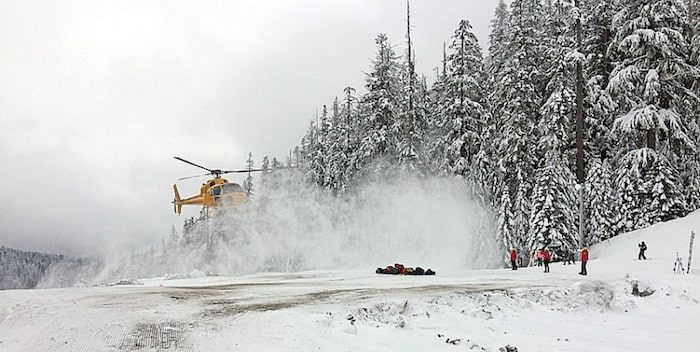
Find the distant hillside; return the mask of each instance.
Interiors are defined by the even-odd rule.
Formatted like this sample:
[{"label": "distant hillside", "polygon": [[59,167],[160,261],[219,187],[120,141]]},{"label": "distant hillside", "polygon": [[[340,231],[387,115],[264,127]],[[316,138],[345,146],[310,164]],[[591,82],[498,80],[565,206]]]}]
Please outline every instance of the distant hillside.
[{"label": "distant hillside", "polygon": [[13,289],[25,289],[59,287],[88,286],[102,267],[101,261],[87,258],[76,258],[68,256],[47,253],[26,251],[0,246],[0,290]]},{"label": "distant hillside", "polygon": [[40,280],[48,270],[51,265],[66,260],[65,256],[38,252],[23,251],[3,246],[0,246],[0,290],[9,289],[18,289],[35,288]]}]

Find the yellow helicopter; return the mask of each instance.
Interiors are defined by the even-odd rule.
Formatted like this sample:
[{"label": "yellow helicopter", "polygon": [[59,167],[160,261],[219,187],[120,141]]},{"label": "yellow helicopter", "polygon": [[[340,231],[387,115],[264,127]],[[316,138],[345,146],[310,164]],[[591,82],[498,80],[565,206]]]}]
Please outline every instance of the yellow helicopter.
[{"label": "yellow helicopter", "polygon": [[249,199],[248,195],[245,191],[239,184],[227,181],[220,175],[232,173],[245,173],[263,171],[267,169],[248,169],[232,170],[210,169],[194,163],[179,157],[174,157],[175,159],[208,171],[207,174],[178,178],[181,180],[212,175],[214,178],[210,179],[203,183],[200,189],[200,194],[185,198],[181,198],[176,184],[173,185],[175,196],[173,201],[175,214],[181,214],[183,205],[199,205],[203,206],[203,211],[207,210],[211,207],[215,207],[221,205],[226,205],[237,206],[247,203]]}]

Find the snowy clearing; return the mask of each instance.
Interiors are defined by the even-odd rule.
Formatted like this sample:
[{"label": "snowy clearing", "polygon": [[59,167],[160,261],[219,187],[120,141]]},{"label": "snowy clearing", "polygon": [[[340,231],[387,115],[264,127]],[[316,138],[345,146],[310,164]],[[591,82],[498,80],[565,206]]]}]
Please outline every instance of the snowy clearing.
[{"label": "snowy clearing", "polygon": [[[545,274],[540,266],[531,268],[442,272],[438,267],[436,276],[375,275],[374,269],[388,263],[375,263],[356,270],[258,274],[235,277],[198,277],[179,279],[187,275],[119,282],[112,286],[84,288],[0,291],[0,350],[5,351],[359,351],[497,351],[509,344],[521,351],[657,351],[673,349],[693,351],[700,347],[700,334],[696,333],[700,322],[700,269],[692,270],[690,274],[673,274],[676,252],[687,262],[690,229],[700,229],[700,213],[620,236],[592,247],[587,276],[578,275],[579,265],[551,264],[551,273]],[[647,261],[636,261],[636,244],[644,239],[649,246]]]}]

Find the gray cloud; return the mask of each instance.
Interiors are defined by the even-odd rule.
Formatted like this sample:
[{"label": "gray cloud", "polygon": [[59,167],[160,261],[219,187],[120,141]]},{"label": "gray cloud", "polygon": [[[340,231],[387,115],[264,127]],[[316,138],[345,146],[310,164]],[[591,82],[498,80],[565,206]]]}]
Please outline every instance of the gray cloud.
[{"label": "gray cloud", "polygon": [[[300,141],[317,108],[332,101],[348,85],[363,91],[364,76],[375,53],[374,37],[385,32],[401,55],[405,50],[405,1],[355,1],[273,1],[57,1],[0,1],[0,194],[0,244],[27,249],[81,253],[118,241],[151,241],[169,233],[172,224],[179,228],[183,220],[171,214],[171,184],[179,177],[198,173],[197,169],[171,159],[175,154],[213,168],[242,168],[250,150],[258,163],[265,154],[282,158]],[[461,18],[470,20],[483,47],[487,46],[488,26],[498,0],[412,1],[411,5],[413,34],[419,72],[432,77],[434,67],[440,66],[443,42],[448,40]],[[184,194],[195,194],[202,179],[178,182]]]}]

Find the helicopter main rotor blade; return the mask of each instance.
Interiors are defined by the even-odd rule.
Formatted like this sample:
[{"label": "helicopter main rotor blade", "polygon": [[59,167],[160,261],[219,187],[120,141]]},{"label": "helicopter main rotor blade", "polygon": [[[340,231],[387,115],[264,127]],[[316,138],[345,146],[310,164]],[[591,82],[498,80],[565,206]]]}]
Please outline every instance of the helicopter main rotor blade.
[{"label": "helicopter main rotor blade", "polygon": [[213,171],[207,168],[189,161],[176,156],[174,159],[181,161],[194,166],[205,170],[208,171],[213,174]]},{"label": "helicopter main rotor blade", "polygon": [[201,175],[197,175],[191,176],[186,177],[178,178],[178,180],[184,180],[188,179],[201,177],[205,176],[209,176],[212,174],[205,174]]},{"label": "helicopter main rotor blade", "polygon": [[237,170],[225,170],[221,171],[221,174],[236,173],[243,173],[254,172],[265,171],[269,171],[269,169],[241,169]]}]

